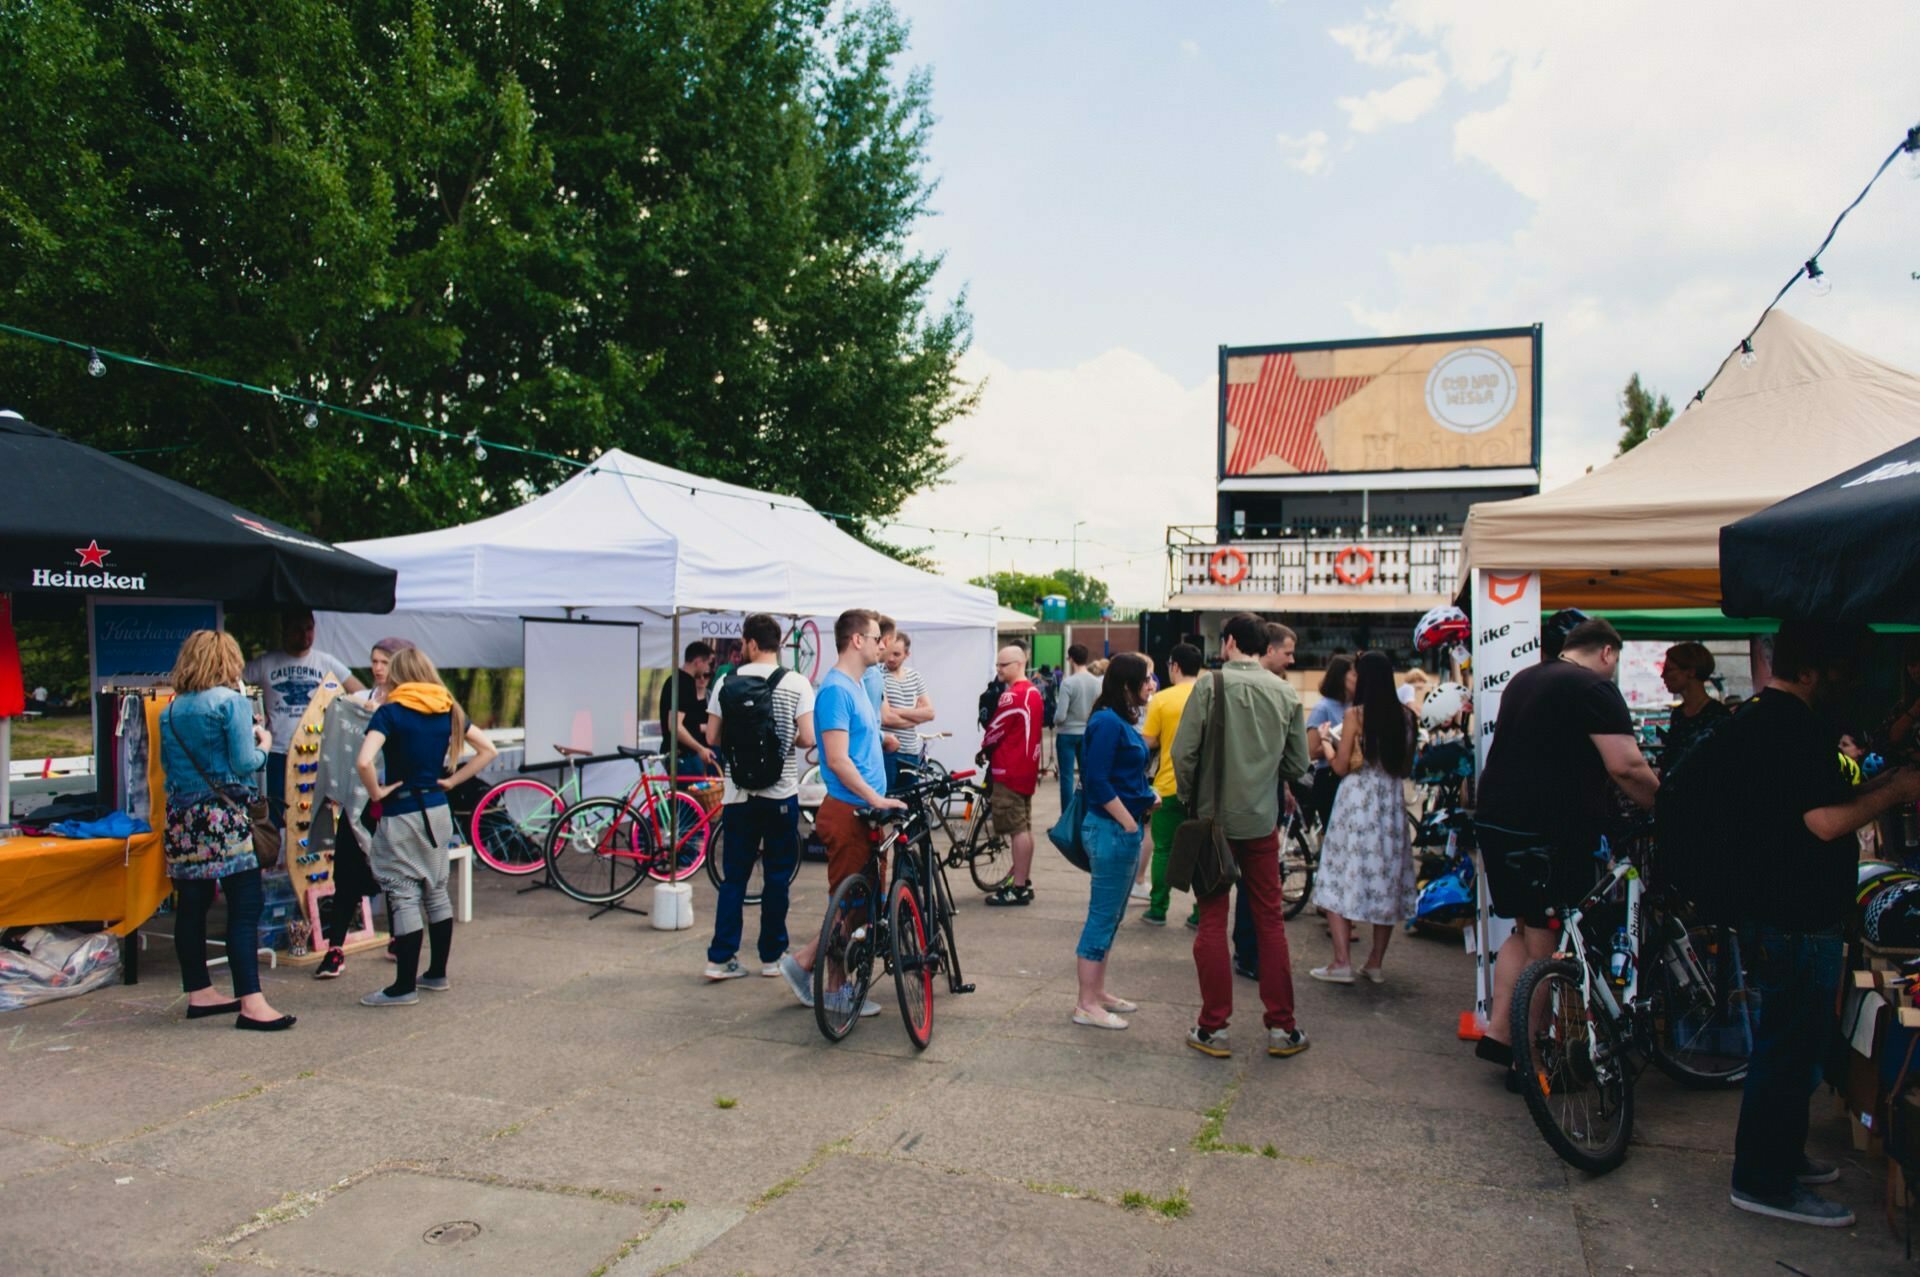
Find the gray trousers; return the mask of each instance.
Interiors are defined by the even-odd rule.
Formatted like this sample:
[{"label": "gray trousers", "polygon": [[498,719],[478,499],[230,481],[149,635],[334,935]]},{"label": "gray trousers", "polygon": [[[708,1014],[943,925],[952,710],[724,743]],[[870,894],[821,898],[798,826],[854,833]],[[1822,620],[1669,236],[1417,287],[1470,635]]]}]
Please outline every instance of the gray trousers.
[{"label": "gray trousers", "polygon": [[398,937],[423,930],[427,923],[448,920],[454,913],[447,887],[449,871],[448,848],[454,831],[450,808],[442,804],[417,812],[383,814],[374,835],[370,859],[372,868],[387,898],[391,913],[393,934]]}]

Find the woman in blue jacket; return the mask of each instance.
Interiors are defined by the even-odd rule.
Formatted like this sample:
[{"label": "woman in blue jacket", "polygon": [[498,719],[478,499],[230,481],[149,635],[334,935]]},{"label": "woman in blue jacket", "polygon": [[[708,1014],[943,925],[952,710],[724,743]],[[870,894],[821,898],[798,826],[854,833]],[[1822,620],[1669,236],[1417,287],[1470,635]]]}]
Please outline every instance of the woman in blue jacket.
[{"label": "woman in blue jacket", "polygon": [[[235,1028],[269,1031],[291,1028],[296,1018],[273,1010],[260,990],[256,944],[263,892],[246,805],[253,799],[252,778],[266,762],[270,735],[254,721],[250,701],[237,689],[245,662],[234,639],[225,633],[204,630],[191,633],[182,645],[170,681],[176,697],[161,713],[161,750],[167,790],[164,851],[177,898],[174,940],[191,1019],[238,1012]],[[227,906],[226,952],[235,996],[228,1000],[213,989],[207,962],[206,920],[217,882]]]},{"label": "woman in blue jacket", "polygon": [[1138,1011],[1136,1006],[1107,992],[1105,981],[1108,954],[1125,911],[1141,848],[1141,823],[1157,802],[1147,778],[1148,750],[1135,725],[1149,697],[1149,667],[1143,657],[1128,652],[1111,658],[1083,738],[1080,776],[1087,806],[1082,835],[1090,858],[1092,879],[1088,916],[1077,947],[1079,995],[1073,1018],[1075,1024],[1106,1029],[1126,1029],[1129,1023],[1118,1014]]}]

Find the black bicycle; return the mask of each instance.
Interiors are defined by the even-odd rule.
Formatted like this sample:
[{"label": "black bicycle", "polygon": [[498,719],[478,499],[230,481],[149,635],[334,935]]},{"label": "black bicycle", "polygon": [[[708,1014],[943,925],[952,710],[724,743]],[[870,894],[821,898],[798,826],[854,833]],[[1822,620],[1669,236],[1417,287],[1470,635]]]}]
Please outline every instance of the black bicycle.
[{"label": "black bicycle", "polygon": [[1284,918],[1290,921],[1300,914],[1310,899],[1319,862],[1322,832],[1307,802],[1301,801],[1283,819],[1280,831],[1280,876]]}]

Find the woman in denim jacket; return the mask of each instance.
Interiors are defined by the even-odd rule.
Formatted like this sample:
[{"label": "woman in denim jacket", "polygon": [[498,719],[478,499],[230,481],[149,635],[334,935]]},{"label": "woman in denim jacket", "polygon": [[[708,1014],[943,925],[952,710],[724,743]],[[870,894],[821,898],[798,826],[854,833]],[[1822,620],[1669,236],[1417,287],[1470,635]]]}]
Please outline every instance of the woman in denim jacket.
[{"label": "woman in denim jacket", "polygon": [[1142,655],[1127,653],[1113,657],[1104,672],[1102,688],[1088,722],[1082,745],[1081,783],[1085,792],[1086,814],[1082,828],[1092,876],[1088,916],[1077,947],[1079,996],[1073,1018],[1075,1024],[1106,1029],[1126,1029],[1129,1023],[1118,1014],[1138,1011],[1136,1006],[1107,992],[1105,979],[1108,955],[1127,903],[1141,847],[1141,822],[1158,802],[1147,778],[1148,750],[1135,725],[1149,697],[1149,667]]},{"label": "woman in denim jacket", "polygon": [[[191,633],[183,644],[170,680],[176,696],[162,713],[161,744],[167,792],[164,848],[176,894],[175,943],[191,1020],[238,1011],[235,1028],[270,1031],[292,1027],[296,1017],[275,1012],[260,989],[257,953],[258,923],[262,908],[262,884],[246,810],[253,775],[265,764],[270,737],[252,718],[250,702],[237,688],[244,662],[235,640],[225,633],[204,630]],[[213,989],[207,962],[206,922],[217,882],[227,901],[227,959],[233,980],[234,1000],[224,999]]]}]

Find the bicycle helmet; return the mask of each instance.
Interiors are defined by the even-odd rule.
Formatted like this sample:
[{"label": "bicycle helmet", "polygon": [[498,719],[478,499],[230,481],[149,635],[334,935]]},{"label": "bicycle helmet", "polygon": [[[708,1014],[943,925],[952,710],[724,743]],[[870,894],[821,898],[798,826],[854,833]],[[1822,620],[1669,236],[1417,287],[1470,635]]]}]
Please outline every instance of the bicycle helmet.
[{"label": "bicycle helmet", "polygon": [[1440,684],[1428,695],[1421,708],[1421,722],[1430,729],[1437,728],[1457,718],[1468,706],[1468,690],[1462,684],[1447,682]]},{"label": "bicycle helmet", "polygon": [[1450,605],[1441,605],[1428,611],[1416,625],[1414,632],[1414,646],[1417,652],[1425,653],[1444,647],[1468,645],[1471,637],[1471,623],[1464,610]]},{"label": "bicycle helmet", "polygon": [[1427,920],[1472,911],[1475,907],[1474,895],[1460,873],[1448,873],[1427,883],[1419,892],[1413,916],[1417,920]]},{"label": "bicycle helmet", "polygon": [[1572,630],[1590,618],[1588,614],[1577,608],[1565,608],[1549,616],[1543,624],[1541,634],[1541,651],[1544,662],[1556,660],[1564,648],[1565,640]]}]

